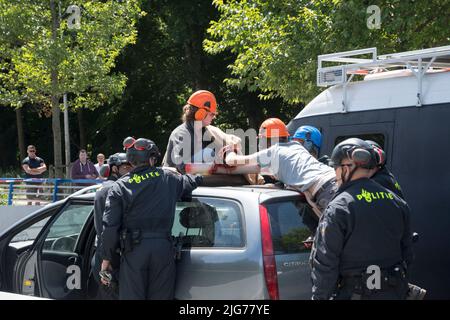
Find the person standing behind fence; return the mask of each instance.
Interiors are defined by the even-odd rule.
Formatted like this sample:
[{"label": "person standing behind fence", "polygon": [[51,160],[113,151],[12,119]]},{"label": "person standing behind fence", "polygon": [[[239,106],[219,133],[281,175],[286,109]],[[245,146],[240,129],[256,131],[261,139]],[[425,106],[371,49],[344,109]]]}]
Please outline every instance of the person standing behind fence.
[{"label": "person standing behind fence", "polygon": [[[43,174],[47,169],[46,165],[43,159],[36,156],[36,147],[33,145],[29,145],[27,148],[27,152],[28,156],[22,162],[22,167],[25,172],[25,176],[27,179],[34,178],[38,179],[39,178],[43,178]],[[42,188],[26,188],[27,195],[26,196],[28,200],[39,200],[39,192],[43,193],[42,192]],[[41,185],[43,182],[26,182],[27,185]],[[28,201],[27,205],[32,205],[32,201]],[[36,201],[35,204],[40,206],[40,202]]]},{"label": "person standing behind fence", "polygon": [[[79,158],[73,163],[71,171],[71,178],[75,180],[80,179],[98,179],[99,175],[94,165],[87,157],[87,153],[85,149],[81,149],[79,152]],[[85,186],[92,185],[92,183],[77,183],[74,185],[81,186]]]},{"label": "person standing behind fence", "polygon": [[94,166],[96,169],[100,177],[101,177],[100,172],[100,170],[105,163],[105,158],[104,154],[100,153],[97,156],[97,162]]}]

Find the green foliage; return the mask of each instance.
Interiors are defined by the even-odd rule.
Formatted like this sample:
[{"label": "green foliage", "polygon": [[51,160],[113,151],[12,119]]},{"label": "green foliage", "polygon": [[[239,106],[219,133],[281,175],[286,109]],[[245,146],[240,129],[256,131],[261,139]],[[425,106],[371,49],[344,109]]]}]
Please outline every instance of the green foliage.
[{"label": "green foliage", "polygon": [[[331,1],[321,0],[234,0],[230,1],[213,0],[221,15],[219,19],[211,22],[208,32],[211,38],[204,40],[204,49],[213,55],[227,51],[237,56],[229,66],[233,75],[225,80],[227,84],[252,91],[261,90],[260,98],[265,99],[280,97],[290,103],[307,102],[317,94],[316,81],[317,55],[331,52],[351,50],[369,47],[377,47],[381,53],[418,49],[449,44],[448,15],[435,12],[450,12],[450,2],[445,0],[417,1],[382,0],[378,1],[335,0]],[[367,27],[367,7],[374,4],[381,8],[381,28],[372,30]]]},{"label": "green foliage", "polygon": [[[115,65],[115,60],[123,48],[135,42],[137,35],[135,25],[138,18],[144,14],[140,9],[138,0],[116,1],[61,1],[62,13],[70,5],[75,4],[81,6],[81,29],[69,30],[66,18],[56,24],[56,36],[52,31],[52,16],[49,1],[0,0],[0,41],[2,48],[0,55],[0,66],[3,71],[0,76],[0,87],[3,93],[0,104],[16,104],[20,101],[29,101],[49,107],[51,103],[51,96],[61,96],[64,92],[73,94],[77,97],[73,102],[74,107],[94,108],[120,95],[127,83],[124,75],[111,72]],[[51,70],[56,70],[58,79],[56,87],[51,78]],[[58,1],[54,3],[58,12]]]},{"label": "green foliage", "polygon": [[6,193],[0,193],[0,206],[4,206],[8,204],[8,194]]}]

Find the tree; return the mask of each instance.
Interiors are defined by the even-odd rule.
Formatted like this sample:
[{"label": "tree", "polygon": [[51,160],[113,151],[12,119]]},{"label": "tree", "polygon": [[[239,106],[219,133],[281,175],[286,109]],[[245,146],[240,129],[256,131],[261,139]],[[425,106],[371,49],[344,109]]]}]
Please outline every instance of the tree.
[{"label": "tree", "polygon": [[232,52],[236,57],[229,66],[233,76],[226,79],[227,84],[252,91],[261,90],[260,98],[265,99],[280,97],[290,103],[307,102],[319,92],[315,85],[316,81],[317,55],[332,52],[351,50],[376,46],[383,53],[417,49],[448,44],[449,39],[448,16],[444,12],[450,12],[450,2],[444,0],[416,1],[381,0],[375,2],[381,10],[381,29],[371,29],[367,28],[367,9],[374,1],[336,0],[235,0],[231,1],[213,0],[220,13],[220,18],[211,22],[208,32],[211,37],[204,41],[204,48],[208,53],[215,54],[226,52]]},{"label": "tree", "polygon": [[[62,176],[61,130],[60,125],[60,100],[63,93],[72,93],[74,99],[72,104],[74,108],[95,108],[104,103],[110,101],[121,94],[126,84],[126,77],[122,74],[112,72],[117,57],[128,44],[134,43],[137,35],[135,24],[139,17],[143,15],[138,0],[114,1],[83,1],[29,0],[0,0],[0,41],[10,55],[5,58],[12,68],[2,74],[7,83],[13,83],[12,87],[8,86],[9,95],[17,99],[16,88],[23,88],[21,96],[27,100],[40,105],[52,118],[53,141],[55,172],[56,176]],[[77,4],[81,9],[81,23],[79,29],[71,30],[66,19],[60,19],[60,8],[64,11],[68,6]],[[74,19],[73,12],[69,13],[68,19]]]}]

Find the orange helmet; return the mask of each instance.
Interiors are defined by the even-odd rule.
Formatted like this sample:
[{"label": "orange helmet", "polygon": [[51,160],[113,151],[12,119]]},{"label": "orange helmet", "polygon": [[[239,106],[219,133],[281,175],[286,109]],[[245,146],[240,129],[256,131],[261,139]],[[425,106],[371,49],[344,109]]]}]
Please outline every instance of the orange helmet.
[{"label": "orange helmet", "polygon": [[195,119],[199,121],[203,120],[207,116],[207,112],[216,113],[217,108],[217,104],[215,96],[211,92],[204,90],[200,90],[193,93],[189,98],[187,102],[190,105],[197,107],[199,110],[195,114]]},{"label": "orange helmet", "polygon": [[262,123],[259,130],[259,137],[271,138],[284,137],[289,137],[289,133],[286,126],[283,121],[277,118],[269,118]]}]

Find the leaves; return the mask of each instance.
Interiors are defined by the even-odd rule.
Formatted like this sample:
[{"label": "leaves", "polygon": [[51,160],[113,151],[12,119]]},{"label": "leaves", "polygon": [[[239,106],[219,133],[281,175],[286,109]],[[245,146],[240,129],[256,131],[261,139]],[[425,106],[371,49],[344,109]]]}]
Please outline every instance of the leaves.
[{"label": "leaves", "polygon": [[315,84],[316,80],[317,58],[319,54],[351,50],[375,46],[382,53],[417,49],[448,44],[450,34],[448,27],[448,15],[435,12],[450,12],[450,2],[444,0],[418,1],[411,0],[407,1],[390,0],[376,1],[381,10],[382,29],[369,29],[366,24],[369,16],[366,11],[368,6],[372,4],[367,1],[318,0],[312,1],[284,0],[238,0],[228,1],[214,0],[214,4],[220,13],[220,18],[211,22],[208,30],[209,38],[204,41],[204,50],[211,54],[229,52],[237,56],[229,66],[232,76],[224,80],[228,85],[253,91],[261,91],[260,99],[279,97],[290,103],[306,102],[312,99],[319,91]]},{"label": "leaves", "polygon": [[[118,56],[127,45],[134,44],[137,36],[136,25],[137,19],[145,14],[140,9],[138,0],[100,2],[95,0],[85,1],[61,1],[62,11],[71,3],[81,6],[81,28],[76,30],[68,30],[67,20],[60,21],[57,38],[52,37],[52,21],[49,1],[0,0],[0,41],[7,50],[0,53],[2,57],[8,61],[8,65],[3,65],[8,72],[3,73],[0,79],[0,87],[8,93],[9,98],[2,98],[1,103],[10,104],[19,99],[37,102],[43,105],[50,105],[52,95],[60,96],[64,93],[71,93],[79,97],[73,102],[74,107],[94,108],[121,94],[126,84],[126,76],[112,73]],[[57,70],[58,84],[55,88],[51,81],[51,69]],[[15,86],[10,86],[13,79]]]}]

